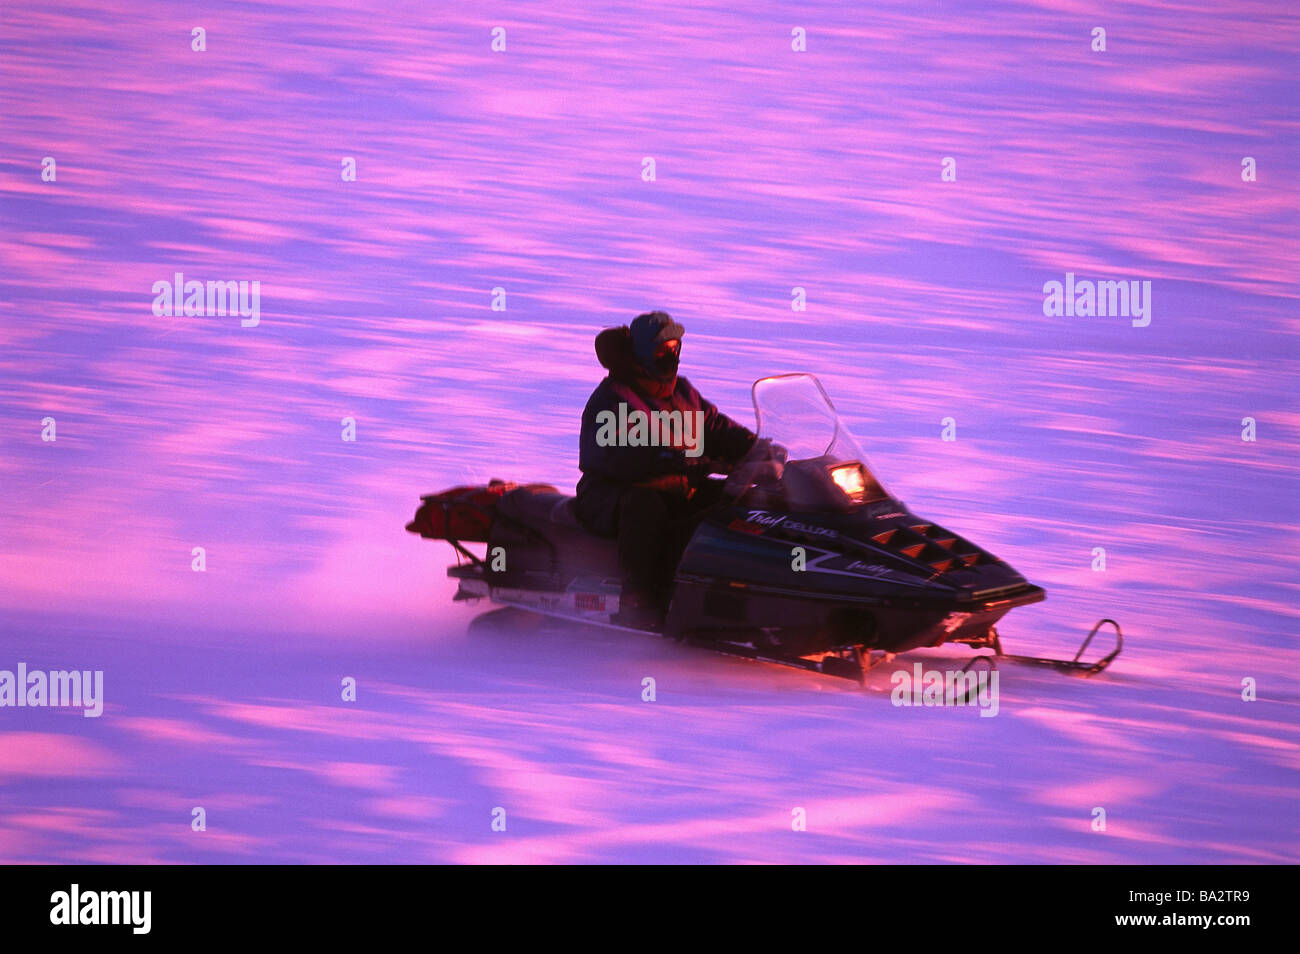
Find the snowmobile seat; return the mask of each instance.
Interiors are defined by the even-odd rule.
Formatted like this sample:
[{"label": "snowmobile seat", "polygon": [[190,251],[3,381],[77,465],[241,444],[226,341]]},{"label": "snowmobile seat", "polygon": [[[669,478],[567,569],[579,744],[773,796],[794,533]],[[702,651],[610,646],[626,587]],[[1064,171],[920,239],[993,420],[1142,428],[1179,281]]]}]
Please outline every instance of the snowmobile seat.
[{"label": "snowmobile seat", "polygon": [[542,484],[527,484],[505,494],[498,505],[498,512],[509,519],[522,523],[544,534],[554,527],[586,532],[579,523],[572,511],[572,497],[562,494],[554,486]]},{"label": "snowmobile seat", "polygon": [[606,575],[618,573],[619,562],[616,541],[592,534],[579,523],[572,509],[573,497],[561,493],[554,486],[528,483],[505,494],[497,506],[497,514],[509,521],[526,526],[549,540],[555,547],[561,563],[576,568],[600,572]]}]

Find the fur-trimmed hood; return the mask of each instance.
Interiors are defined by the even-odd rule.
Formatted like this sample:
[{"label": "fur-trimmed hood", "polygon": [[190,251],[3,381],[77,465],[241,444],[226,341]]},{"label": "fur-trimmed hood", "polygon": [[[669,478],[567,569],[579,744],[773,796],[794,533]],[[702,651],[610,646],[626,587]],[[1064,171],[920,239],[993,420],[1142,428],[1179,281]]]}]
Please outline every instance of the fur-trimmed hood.
[{"label": "fur-trimmed hood", "polygon": [[639,370],[628,326],[605,328],[596,337],[594,346],[598,362],[614,376],[622,378]]},{"label": "fur-trimmed hood", "polygon": [[674,392],[677,380],[676,374],[666,379],[659,379],[648,374],[637,358],[630,329],[626,326],[605,329],[598,334],[595,340],[596,355],[602,366],[608,370],[610,378],[646,395],[661,399],[666,398]]}]

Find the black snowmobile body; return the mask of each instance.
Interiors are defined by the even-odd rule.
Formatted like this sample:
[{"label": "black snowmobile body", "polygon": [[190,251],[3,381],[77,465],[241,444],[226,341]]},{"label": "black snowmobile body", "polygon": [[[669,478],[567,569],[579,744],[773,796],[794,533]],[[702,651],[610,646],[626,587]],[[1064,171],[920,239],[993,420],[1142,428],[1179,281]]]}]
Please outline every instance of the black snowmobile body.
[{"label": "black snowmobile body", "polygon": [[[1005,562],[965,538],[915,514],[883,489],[814,377],[809,374],[760,379],[753,388],[760,436],[784,443],[770,459],[746,460],[728,480],[727,502],[708,512],[693,532],[678,565],[662,634],[737,655],[858,679],[875,664],[907,650],[955,642],[1002,651],[995,625],[1010,609],[1042,601],[1046,593]],[[547,485],[499,485],[482,559],[451,539],[465,561],[447,570],[460,583],[456,599],[479,598],[598,625],[617,626],[622,580],[614,541],[589,534],[574,518],[571,498]],[[1095,664],[1016,657],[1086,675],[1102,670],[1118,652]],[[440,504],[446,495],[429,495],[424,505]]]}]

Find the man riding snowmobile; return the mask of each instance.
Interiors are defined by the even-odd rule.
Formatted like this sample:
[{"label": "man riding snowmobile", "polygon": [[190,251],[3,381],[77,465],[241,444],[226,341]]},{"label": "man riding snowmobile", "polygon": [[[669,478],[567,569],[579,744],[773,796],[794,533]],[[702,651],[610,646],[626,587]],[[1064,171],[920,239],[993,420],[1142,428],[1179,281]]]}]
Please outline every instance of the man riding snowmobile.
[{"label": "man riding snowmobile", "polygon": [[[1092,628],[1072,660],[1005,654],[996,626],[1011,609],[1043,601],[1045,592],[991,552],[912,511],[882,486],[816,377],[805,373],[768,375],[751,387],[759,437],[722,414],[676,373],[684,328],[665,313],[655,311],[596,337],[596,354],[609,373],[592,395],[583,414],[580,465],[583,472],[576,499],[547,484],[501,481],[424,495],[407,531],[450,543],[458,558],[446,574],[458,583],[455,600],[489,599],[495,603],[583,624],[639,628],[741,657],[864,681],[869,670],[913,649],[958,644],[994,651],[987,664],[994,671],[1002,661],[1045,666],[1080,677],[1102,673],[1119,654],[1124,641],[1118,622],[1104,618]],[[1081,659],[1104,624],[1115,627],[1115,648],[1094,662]],[[727,473],[726,483],[707,479],[713,473]],[[486,557],[465,546],[485,544]],[[961,671],[972,676],[973,659]]]},{"label": "man riding snowmobile", "polygon": [[625,576],[619,622],[636,627],[654,626],[663,621],[664,589],[698,515],[718,500],[718,484],[706,480],[710,473],[726,473],[756,446],[756,434],[723,414],[677,372],[684,327],[663,311],[641,314],[628,326],[605,329],[595,339],[596,356],[609,373],[590,396],[582,416],[579,465],[583,474],[576,491],[574,514],[591,533],[616,538]]}]

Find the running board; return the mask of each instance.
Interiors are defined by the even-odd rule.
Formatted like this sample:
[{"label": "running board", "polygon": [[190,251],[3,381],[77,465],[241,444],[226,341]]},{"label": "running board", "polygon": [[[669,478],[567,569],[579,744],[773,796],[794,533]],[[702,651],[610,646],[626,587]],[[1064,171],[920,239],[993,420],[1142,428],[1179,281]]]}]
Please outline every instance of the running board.
[{"label": "running board", "polygon": [[687,640],[688,644],[720,653],[760,662],[774,664],[855,681],[861,686],[865,685],[866,674],[878,666],[893,660],[897,654],[882,651],[877,656],[858,647],[852,648],[845,657],[829,653],[817,660],[806,657],[786,655],[759,649],[747,644],[740,644],[714,640]]},{"label": "running board", "polygon": [[[688,639],[687,644],[723,654],[852,680],[864,686],[866,673],[881,664],[894,659],[896,654],[886,652],[870,653],[853,646],[844,657],[828,653],[821,660],[758,649],[752,646],[720,640]],[[489,598],[492,602],[533,612],[551,618],[625,632],[668,638],[659,630],[631,627],[614,622],[607,616],[583,616],[561,609],[555,599],[542,604],[516,597],[517,592],[482,584],[470,588],[461,599]]]}]

